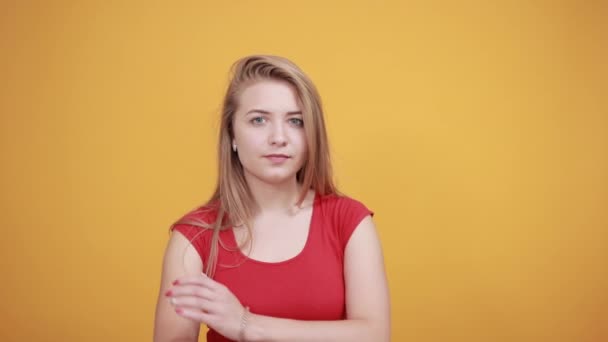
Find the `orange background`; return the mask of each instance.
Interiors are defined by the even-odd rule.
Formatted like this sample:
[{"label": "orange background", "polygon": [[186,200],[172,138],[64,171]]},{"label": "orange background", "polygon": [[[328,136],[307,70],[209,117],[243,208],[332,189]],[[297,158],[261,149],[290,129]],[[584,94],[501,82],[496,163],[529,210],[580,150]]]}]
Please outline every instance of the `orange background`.
[{"label": "orange background", "polygon": [[150,341],[162,257],[169,224],[209,196],[216,179],[215,147],[219,108],[231,62],[250,53],[280,54],[292,59],[312,77],[324,99],[337,179],[343,191],[372,207],[384,247],[392,299],[393,341],[607,341],[608,329],[608,6],[603,1],[407,1],[233,1],[3,1],[0,6],[1,226],[4,232],[1,244],[0,341]]}]

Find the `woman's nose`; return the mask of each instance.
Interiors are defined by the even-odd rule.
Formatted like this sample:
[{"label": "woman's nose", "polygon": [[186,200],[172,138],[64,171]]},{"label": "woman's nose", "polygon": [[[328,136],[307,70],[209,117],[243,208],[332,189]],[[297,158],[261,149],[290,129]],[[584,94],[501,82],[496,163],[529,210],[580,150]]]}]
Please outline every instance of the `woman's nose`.
[{"label": "woman's nose", "polygon": [[271,132],[270,131],[269,141],[271,145],[285,145],[287,141],[287,139],[285,133],[285,128],[280,124],[274,124],[276,125],[272,125]]}]

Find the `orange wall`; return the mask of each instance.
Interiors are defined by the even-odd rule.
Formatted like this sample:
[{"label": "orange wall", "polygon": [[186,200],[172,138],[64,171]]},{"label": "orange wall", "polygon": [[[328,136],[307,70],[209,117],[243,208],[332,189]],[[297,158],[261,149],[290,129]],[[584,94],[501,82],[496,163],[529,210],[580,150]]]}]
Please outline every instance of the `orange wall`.
[{"label": "orange wall", "polygon": [[325,102],[338,182],[343,190],[373,208],[384,247],[392,297],[393,341],[461,341],[608,341],[608,25],[605,1],[468,2],[442,1],[236,1],[113,1],[4,1],[0,6],[0,43],[1,241],[0,341],[150,341],[163,247],[170,222],[208,197],[214,184],[217,114],[230,63],[249,53],[283,54],[299,64],[317,83]]}]

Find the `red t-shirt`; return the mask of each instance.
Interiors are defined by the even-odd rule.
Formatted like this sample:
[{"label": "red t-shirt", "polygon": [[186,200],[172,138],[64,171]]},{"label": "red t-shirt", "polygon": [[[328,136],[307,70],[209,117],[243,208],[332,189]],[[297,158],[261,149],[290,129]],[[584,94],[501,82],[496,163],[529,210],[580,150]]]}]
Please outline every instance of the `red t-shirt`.
[{"label": "red t-shirt", "polygon": [[[263,315],[301,320],[336,320],[345,319],[345,289],[343,269],[345,247],[352,233],[365,216],[374,214],[360,202],[349,197],[332,194],[321,196],[315,196],[308,238],[302,251],[293,258],[275,263],[265,262],[247,258],[236,246],[236,240],[232,229],[221,231],[219,236],[226,249],[220,244],[218,250],[218,262],[215,273],[214,279],[228,287],[243,304],[250,307],[251,312]],[[191,241],[206,266],[213,231],[186,224],[179,224],[172,227]],[[199,208],[188,213],[183,217],[201,219],[208,223],[214,223],[216,214]],[[210,329],[207,335],[207,342],[230,341],[218,333]]]}]

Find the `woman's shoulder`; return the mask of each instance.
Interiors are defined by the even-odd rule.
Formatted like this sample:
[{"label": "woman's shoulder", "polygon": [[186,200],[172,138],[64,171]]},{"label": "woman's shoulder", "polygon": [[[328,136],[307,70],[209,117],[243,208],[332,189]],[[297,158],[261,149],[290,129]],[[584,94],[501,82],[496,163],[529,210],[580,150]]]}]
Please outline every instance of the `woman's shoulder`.
[{"label": "woman's shoulder", "polygon": [[359,200],[344,194],[336,193],[324,195],[319,195],[319,209],[324,217],[340,225],[347,221],[353,220],[357,221],[368,215],[374,216],[374,212],[370,209],[362,202]]},{"label": "woman's shoulder", "polygon": [[214,224],[218,215],[218,206],[214,203],[206,203],[188,211],[176,220],[170,227],[170,231],[178,231],[192,241],[195,238],[202,238],[211,233]]},{"label": "woman's shoulder", "polygon": [[361,201],[357,199],[344,194],[338,193],[329,193],[331,194],[319,195],[319,201],[322,207],[326,207],[333,211],[340,211],[359,210],[364,209],[368,210],[365,204]]},{"label": "woman's shoulder", "polygon": [[374,212],[359,200],[343,194],[328,194],[319,196],[319,207],[321,214],[321,222],[331,228],[325,231],[334,235],[338,242],[343,250],[353,232],[365,217],[374,215]]},{"label": "woman's shoulder", "polygon": [[199,225],[204,226],[213,224],[218,214],[218,206],[213,203],[210,204],[208,203],[198,206],[195,208],[188,211],[179,218],[173,225],[182,224],[188,224]]}]

